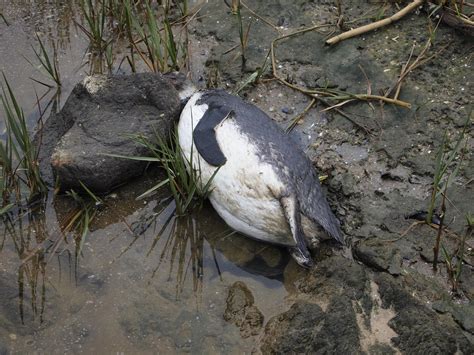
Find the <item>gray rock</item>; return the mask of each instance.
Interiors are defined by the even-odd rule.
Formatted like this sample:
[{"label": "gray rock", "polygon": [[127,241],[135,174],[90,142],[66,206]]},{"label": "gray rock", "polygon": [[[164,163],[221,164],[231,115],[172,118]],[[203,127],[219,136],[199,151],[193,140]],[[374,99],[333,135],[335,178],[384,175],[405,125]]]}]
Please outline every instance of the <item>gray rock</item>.
[{"label": "gray rock", "polygon": [[45,166],[49,155],[51,156],[51,165],[62,190],[80,187],[79,180],[94,192],[106,192],[134,177],[140,175],[146,166],[146,162],[111,157],[103,154],[116,154],[130,156],[142,156],[148,154],[148,149],[135,143],[129,135],[142,135],[149,139],[153,139],[155,132],[163,137],[167,137],[172,126],[180,111],[180,102],[178,92],[172,84],[159,74],[144,73],[124,76],[96,76],[86,78],[83,83],[77,84],[61,111],[56,114],[52,114],[43,130],[42,170],[47,179],[52,176]]}]

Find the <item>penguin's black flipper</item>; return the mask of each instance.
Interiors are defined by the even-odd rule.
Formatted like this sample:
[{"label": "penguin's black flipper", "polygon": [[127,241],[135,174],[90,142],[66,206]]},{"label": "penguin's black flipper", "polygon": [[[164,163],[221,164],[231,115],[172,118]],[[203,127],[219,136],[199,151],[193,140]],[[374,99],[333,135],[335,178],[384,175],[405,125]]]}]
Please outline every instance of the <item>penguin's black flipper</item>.
[{"label": "penguin's black flipper", "polygon": [[233,111],[219,106],[212,107],[211,105],[205,113],[195,128],[193,134],[193,139],[196,147],[199,153],[207,163],[213,166],[223,166],[226,162],[226,158],[220,148],[215,135],[215,127],[230,115]]},{"label": "penguin's black flipper", "polygon": [[290,195],[290,196],[280,198],[280,202],[284,211],[287,220],[290,227],[293,238],[297,246],[290,248],[290,252],[294,259],[302,266],[308,268],[312,266],[313,262],[310,254],[308,250],[307,245],[304,234],[303,235],[301,224],[301,216],[299,210],[299,205],[297,200],[295,196]]}]

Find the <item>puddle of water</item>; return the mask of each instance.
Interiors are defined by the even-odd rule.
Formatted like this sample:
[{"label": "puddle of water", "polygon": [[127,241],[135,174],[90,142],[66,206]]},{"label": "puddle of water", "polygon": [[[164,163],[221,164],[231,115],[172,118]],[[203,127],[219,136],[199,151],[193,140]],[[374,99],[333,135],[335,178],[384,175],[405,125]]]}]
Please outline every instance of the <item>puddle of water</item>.
[{"label": "puddle of water", "polygon": [[[14,4],[10,1],[0,0],[0,9],[8,23],[8,27],[0,18],[0,71],[4,72],[28,118],[29,128],[33,129],[39,116],[37,105],[37,97],[42,98],[41,105],[43,110],[56,91],[34,81],[31,78],[47,83],[51,83],[39,68],[39,61],[35,56],[33,48],[37,50],[39,46],[35,34],[39,35],[50,54],[53,44],[58,48],[58,54],[59,70],[63,84],[60,97],[64,101],[76,83],[86,76],[86,71],[83,64],[88,44],[87,40],[74,23],[78,18],[76,14],[77,6],[73,1],[60,4],[45,2],[18,1]],[[3,109],[0,113],[0,138],[4,138]]]},{"label": "puddle of water", "polygon": [[[45,352],[170,352],[193,351],[205,352],[252,351],[256,337],[242,338],[239,329],[223,319],[229,287],[236,281],[243,281],[252,292],[257,306],[265,317],[265,321],[285,308],[287,293],[282,282],[284,268],[289,260],[286,251],[233,234],[208,204],[189,216],[178,218],[173,214],[173,205],[164,193],[145,201],[136,201],[136,197],[160,178],[152,173],[115,192],[114,197],[106,198],[107,206],[93,222],[80,256],[76,258],[76,244],[71,235],[63,235],[60,228],[72,210],[66,198],[50,196],[43,209],[36,213],[22,211],[13,224],[0,222],[0,354],[7,350],[14,353]],[[5,72],[28,119],[29,127],[35,127],[38,116],[37,97],[47,96],[42,102],[46,102],[54,93],[29,78],[44,79],[43,75],[26,61],[24,57],[36,63],[32,47],[37,46],[34,33],[39,31],[49,49],[54,42],[58,47],[60,68],[63,82],[60,98],[65,99],[75,84],[86,75],[85,58],[88,43],[85,37],[75,25],[77,5],[73,2],[58,3],[21,1],[13,5],[8,1],[0,0],[0,10],[9,22],[9,27],[0,20],[0,70]],[[0,140],[4,135],[3,111],[0,115]]]},{"label": "puddle of water", "polygon": [[[127,201],[133,194],[133,188],[129,187],[118,191],[120,199],[109,202],[93,224],[82,251],[83,255],[76,260],[74,239],[61,235],[59,223],[68,212],[60,198],[49,202],[44,214],[24,216],[22,224],[15,223],[15,232],[6,229],[1,241],[0,262],[0,295],[6,296],[7,302],[0,305],[0,339],[12,352],[53,351],[57,349],[88,352],[117,351],[206,351],[251,350],[254,344],[253,338],[243,339],[238,328],[223,319],[229,287],[237,280],[244,281],[255,297],[257,306],[267,319],[281,311],[287,294],[282,283],[282,274],[288,260],[282,250],[233,234],[208,205],[186,217],[175,217],[173,202],[160,196],[146,202]],[[31,256],[40,247],[49,248],[50,252],[40,251]],[[61,243],[55,247],[58,237]]]}]

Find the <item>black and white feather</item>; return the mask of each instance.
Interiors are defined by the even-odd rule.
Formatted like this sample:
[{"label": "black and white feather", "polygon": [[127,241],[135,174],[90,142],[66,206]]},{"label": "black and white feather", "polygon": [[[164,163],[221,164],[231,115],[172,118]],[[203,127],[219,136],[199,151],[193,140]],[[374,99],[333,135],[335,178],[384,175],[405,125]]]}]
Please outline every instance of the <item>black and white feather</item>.
[{"label": "black and white feather", "polygon": [[331,210],[322,191],[318,177],[308,157],[276,123],[257,107],[221,90],[194,93],[182,112],[178,128],[179,143],[183,153],[187,159],[193,154],[194,169],[200,169],[203,185],[212,177],[216,168],[220,169],[211,182],[212,191],[210,195],[210,200],[214,208],[230,227],[253,238],[289,247],[294,257],[300,264],[307,266],[311,264],[311,258],[307,249],[307,238],[320,225],[331,237],[344,244],[344,239],[337,220]]}]

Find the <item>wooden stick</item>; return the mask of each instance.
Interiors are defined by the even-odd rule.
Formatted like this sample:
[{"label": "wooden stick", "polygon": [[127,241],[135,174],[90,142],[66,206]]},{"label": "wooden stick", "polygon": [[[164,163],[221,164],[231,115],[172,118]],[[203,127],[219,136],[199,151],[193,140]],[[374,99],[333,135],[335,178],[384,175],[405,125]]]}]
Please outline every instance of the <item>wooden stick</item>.
[{"label": "wooden stick", "polygon": [[354,37],[373,30],[390,24],[397,21],[421,5],[426,1],[424,0],[414,0],[414,1],[401,10],[390,17],[367,25],[356,28],[338,35],[327,40],[326,44],[332,45],[349,38]]}]

